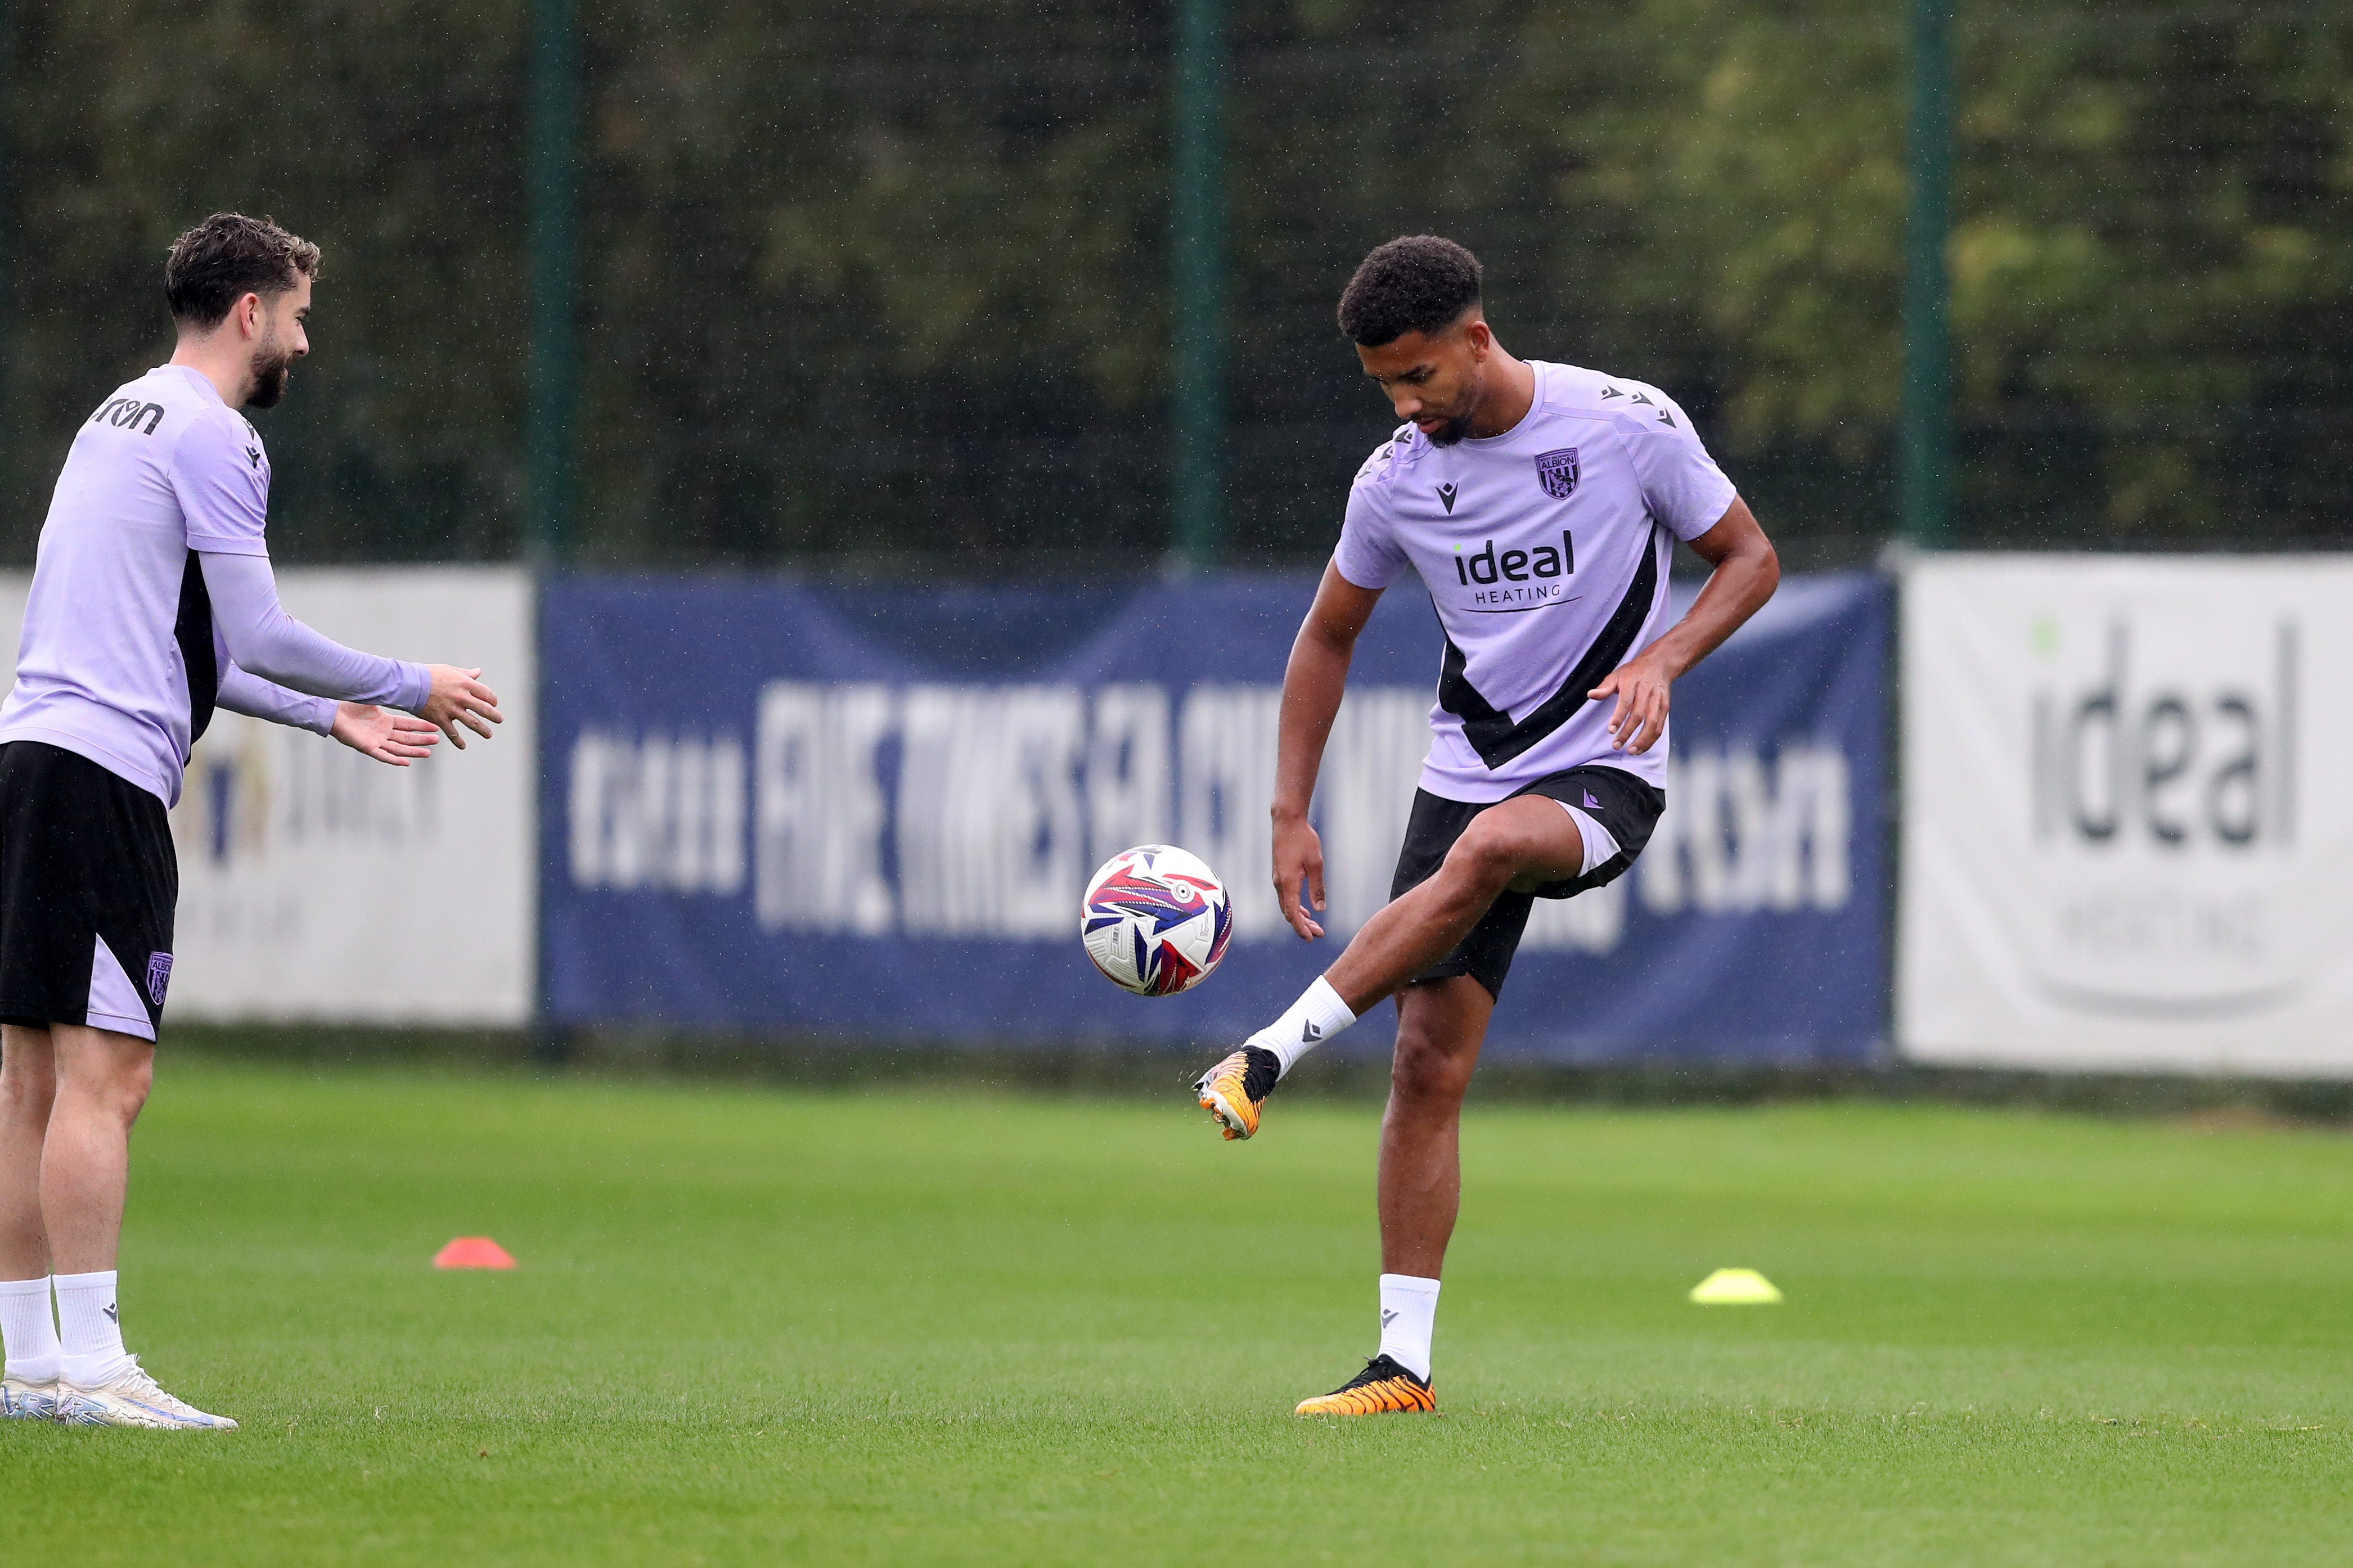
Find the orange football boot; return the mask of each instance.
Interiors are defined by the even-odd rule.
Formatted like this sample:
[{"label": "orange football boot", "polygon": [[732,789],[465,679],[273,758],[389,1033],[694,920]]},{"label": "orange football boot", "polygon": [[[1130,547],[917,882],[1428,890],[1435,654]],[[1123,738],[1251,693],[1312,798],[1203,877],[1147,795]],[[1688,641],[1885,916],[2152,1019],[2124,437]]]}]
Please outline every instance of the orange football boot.
[{"label": "orange football boot", "polygon": [[1387,1354],[1370,1360],[1362,1373],[1333,1393],[1302,1401],[1293,1413],[1302,1415],[1364,1415],[1391,1413],[1435,1413],[1434,1384],[1419,1377]]},{"label": "orange football boot", "polygon": [[1198,1079],[1195,1088],[1200,1105],[1210,1112],[1229,1142],[1252,1137],[1259,1125],[1262,1105],[1281,1076],[1281,1063],[1273,1053],[1261,1047],[1245,1047],[1235,1051]]}]

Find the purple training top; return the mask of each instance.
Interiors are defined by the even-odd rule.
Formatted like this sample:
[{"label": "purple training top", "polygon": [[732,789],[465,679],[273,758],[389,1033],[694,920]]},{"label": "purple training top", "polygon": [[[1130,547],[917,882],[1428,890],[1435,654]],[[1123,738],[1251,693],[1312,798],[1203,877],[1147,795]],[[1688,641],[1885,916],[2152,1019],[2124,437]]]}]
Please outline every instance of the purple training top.
[{"label": "purple training top", "polygon": [[190,749],[216,705],[325,732],[337,698],[417,710],[430,693],[426,668],[346,649],[292,620],[278,605],[264,539],[271,468],[259,437],[196,370],[166,364],[120,388],[79,430],[59,478],[40,538],[13,689],[0,708],[0,741],[37,740],[79,753],[175,805]]}]

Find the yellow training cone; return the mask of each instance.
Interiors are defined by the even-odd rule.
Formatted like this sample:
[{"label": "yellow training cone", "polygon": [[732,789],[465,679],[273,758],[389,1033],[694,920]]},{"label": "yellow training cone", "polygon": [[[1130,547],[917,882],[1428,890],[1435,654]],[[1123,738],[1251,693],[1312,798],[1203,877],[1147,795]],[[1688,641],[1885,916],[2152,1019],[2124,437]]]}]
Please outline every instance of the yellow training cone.
[{"label": "yellow training cone", "polygon": [[1689,1300],[1702,1304],[1769,1304],[1783,1301],[1782,1292],[1758,1271],[1749,1268],[1718,1268],[1690,1291]]}]

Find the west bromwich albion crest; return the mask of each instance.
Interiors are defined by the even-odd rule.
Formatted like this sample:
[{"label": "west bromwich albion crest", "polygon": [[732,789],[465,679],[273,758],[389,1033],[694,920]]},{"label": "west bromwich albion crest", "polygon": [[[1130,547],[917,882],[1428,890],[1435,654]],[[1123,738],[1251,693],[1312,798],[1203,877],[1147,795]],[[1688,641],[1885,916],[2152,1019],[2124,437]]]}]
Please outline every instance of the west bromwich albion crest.
[{"label": "west bromwich albion crest", "polygon": [[1538,454],[1535,458],[1540,482],[1546,493],[1555,499],[1568,499],[1576,489],[1578,474],[1577,453],[1577,448],[1564,448]]}]

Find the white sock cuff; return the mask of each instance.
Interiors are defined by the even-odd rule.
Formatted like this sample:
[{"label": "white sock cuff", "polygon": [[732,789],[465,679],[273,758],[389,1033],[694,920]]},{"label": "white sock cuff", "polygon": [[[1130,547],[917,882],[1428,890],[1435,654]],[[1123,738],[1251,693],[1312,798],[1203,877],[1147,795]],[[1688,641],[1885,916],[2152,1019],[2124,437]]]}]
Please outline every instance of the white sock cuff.
[{"label": "white sock cuff", "polygon": [[1388,1356],[1426,1382],[1430,1376],[1434,1317],[1441,1282],[1435,1279],[1383,1273],[1378,1280],[1382,1331],[1379,1353]]},{"label": "white sock cuff", "polygon": [[1355,1015],[1324,976],[1318,976],[1302,995],[1275,1023],[1250,1038],[1248,1043],[1271,1051],[1278,1058],[1282,1073],[1286,1074],[1298,1058],[1357,1020]]},{"label": "white sock cuff", "polygon": [[117,1373],[128,1359],[123,1344],[117,1306],[117,1271],[110,1270],[78,1274],[60,1274],[54,1277],[63,1375],[85,1387],[103,1383]]},{"label": "white sock cuff", "polygon": [[1303,995],[1302,1002],[1323,1020],[1336,1024],[1337,1027],[1345,1027],[1356,1022],[1358,1016],[1349,1009],[1345,1001],[1330,984],[1326,977],[1319,975]]},{"label": "white sock cuff", "polygon": [[60,1349],[58,1330],[51,1314],[50,1279],[46,1276],[25,1281],[0,1281],[0,1346],[5,1346],[6,1373],[31,1382],[43,1383],[58,1375]]}]

